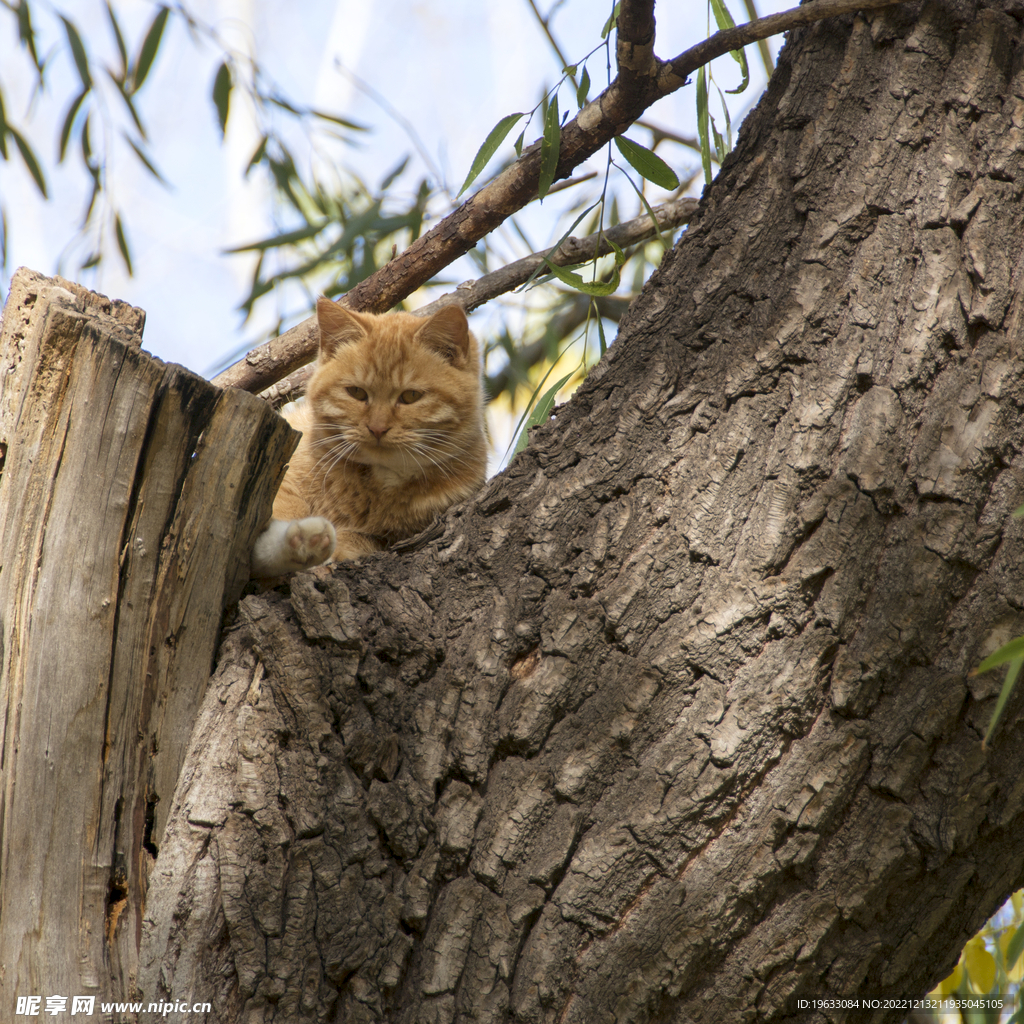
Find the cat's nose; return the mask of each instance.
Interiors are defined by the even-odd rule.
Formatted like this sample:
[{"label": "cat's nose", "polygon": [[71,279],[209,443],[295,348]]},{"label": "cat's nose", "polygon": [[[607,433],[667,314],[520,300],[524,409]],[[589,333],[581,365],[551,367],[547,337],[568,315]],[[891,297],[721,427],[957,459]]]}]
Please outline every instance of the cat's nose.
[{"label": "cat's nose", "polygon": [[376,429],[368,425],[368,430],[376,437],[379,442],[385,434],[389,431],[390,427],[385,427],[381,429]]}]

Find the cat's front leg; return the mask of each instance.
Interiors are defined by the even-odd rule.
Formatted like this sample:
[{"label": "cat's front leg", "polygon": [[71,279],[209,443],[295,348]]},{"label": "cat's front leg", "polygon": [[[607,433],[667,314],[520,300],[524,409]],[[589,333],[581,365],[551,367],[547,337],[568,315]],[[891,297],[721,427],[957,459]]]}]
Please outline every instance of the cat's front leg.
[{"label": "cat's front leg", "polygon": [[371,536],[354,530],[340,529],[337,533],[337,537],[334,552],[334,561],[344,561],[357,559],[367,554],[382,550],[382,545]]},{"label": "cat's front leg", "polygon": [[266,530],[258,537],[252,553],[250,576],[255,579],[274,577],[312,567],[330,559],[337,543],[335,527],[325,518],[316,516],[293,520],[282,520],[272,519]]}]

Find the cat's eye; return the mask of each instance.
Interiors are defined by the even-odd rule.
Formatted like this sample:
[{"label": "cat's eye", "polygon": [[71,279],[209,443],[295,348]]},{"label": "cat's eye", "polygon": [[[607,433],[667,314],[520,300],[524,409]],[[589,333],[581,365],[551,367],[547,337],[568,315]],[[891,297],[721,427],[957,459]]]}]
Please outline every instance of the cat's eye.
[{"label": "cat's eye", "polygon": [[401,393],[398,400],[403,404],[411,404],[419,400],[423,396],[423,392],[414,390],[406,390]]},{"label": "cat's eye", "polygon": [[366,402],[368,398],[367,392],[362,388],[355,386],[349,386],[347,389],[348,393],[354,398],[361,402]]}]

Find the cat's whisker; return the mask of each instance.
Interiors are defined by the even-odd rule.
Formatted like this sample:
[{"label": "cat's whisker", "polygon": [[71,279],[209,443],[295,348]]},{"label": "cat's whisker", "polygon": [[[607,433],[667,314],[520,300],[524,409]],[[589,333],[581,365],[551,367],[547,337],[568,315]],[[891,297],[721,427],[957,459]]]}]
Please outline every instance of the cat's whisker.
[{"label": "cat's whisker", "polygon": [[417,464],[420,467],[426,480],[427,476],[417,455],[422,456],[438,470],[447,476],[448,474],[445,468],[431,453],[430,449],[413,442],[407,444],[403,449]]},{"label": "cat's whisker", "polygon": [[[430,448],[422,445],[417,445],[414,450],[422,455],[447,479],[452,479],[457,475],[457,471],[466,460],[460,459],[447,459],[442,462],[435,458]],[[412,455],[413,448],[410,446],[408,453]]]},{"label": "cat's whisker", "polygon": [[322,454],[312,468],[311,473],[313,477],[321,475],[323,479],[322,490],[326,487],[327,479],[336,466],[354,452],[357,446],[353,441],[342,441]]},{"label": "cat's whisker", "polygon": [[425,482],[428,478],[427,468],[419,460],[413,450],[409,449],[404,452],[406,453],[416,465]]}]

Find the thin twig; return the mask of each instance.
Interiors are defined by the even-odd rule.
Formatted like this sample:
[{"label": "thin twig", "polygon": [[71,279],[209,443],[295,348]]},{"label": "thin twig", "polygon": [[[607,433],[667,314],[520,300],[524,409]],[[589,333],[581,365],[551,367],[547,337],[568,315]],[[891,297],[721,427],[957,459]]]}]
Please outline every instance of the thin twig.
[{"label": "thin twig", "polygon": [[[546,36],[560,63],[560,69],[564,69],[570,65],[562,51],[550,28],[549,21],[542,16],[534,0],[526,0]],[[575,88],[578,84],[576,81],[575,75],[569,75]]]},{"label": "thin twig", "polygon": [[697,139],[685,137],[656,125],[644,119],[639,119],[634,123],[638,126],[646,129],[652,133],[654,147],[662,140],[671,141],[700,153],[700,144]]},{"label": "thin twig", "polygon": [[361,91],[403,129],[420,155],[431,174],[435,177],[438,187],[450,196],[451,192],[445,181],[442,171],[435,163],[412,123],[406,118],[380,93],[371,85],[342,64],[337,58],[334,66],[343,74]]}]

